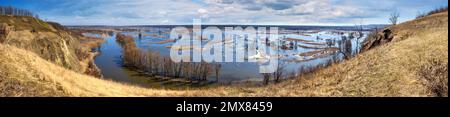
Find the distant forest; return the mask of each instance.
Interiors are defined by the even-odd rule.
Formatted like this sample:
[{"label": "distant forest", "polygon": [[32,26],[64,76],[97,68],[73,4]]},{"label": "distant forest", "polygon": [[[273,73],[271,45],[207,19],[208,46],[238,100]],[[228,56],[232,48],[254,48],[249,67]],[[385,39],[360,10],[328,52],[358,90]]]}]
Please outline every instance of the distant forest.
[{"label": "distant forest", "polygon": [[24,9],[17,8],[10,6],[0,6],[0,14],[3,15],[7,15],[22,16],[28,16],[32,17],[39,18],[39,16],[35,14],[34,15],[31,11]]}]

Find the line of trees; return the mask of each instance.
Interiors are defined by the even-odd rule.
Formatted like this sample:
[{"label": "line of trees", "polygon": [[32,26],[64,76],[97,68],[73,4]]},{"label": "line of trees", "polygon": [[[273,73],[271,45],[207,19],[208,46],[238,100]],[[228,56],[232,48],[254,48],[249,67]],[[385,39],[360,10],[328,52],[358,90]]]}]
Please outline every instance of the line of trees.
[{"label": "line of trees", "polygon": [[283,79],[296,78],[302,78],[302,76],[308,74],[313,73],[321,69],[325,68],[334,64],[334,63],[338,63],[341,62],[337,55],[333,55],[333,57],[325,62],[320,64],[311,66],[305,65],[300,66],[297,71],[295,71],[289,72],[285,69],[287,64],[280,61],[278,62],[278,66],[275,72],[273,73],[261,73],[261,74],[263,77],[263,83],[264,85],[268,85],[271,81],[274,81],[274,83],[278,83],[282,81]]},{"label": "line of trees", "polygon": [[0,6],[0,14],[3,15],[8,15],[23,16],[27,16],[34,17],[38,18],[38,15],[33,14],[31,11],[23,9],[17,8],[10,6]]},{"label": "line of trees", "polygon": [[417,18],[421,18],[426,16],[431,15],[442,12],[447,11],[448,11],[448,6],[443,7],[437,8],[427,13],[421,13],[420,11],[416,17]]},{"label": "line of trees", "polygon": [[[200,81],[205,81],[215,70],[215,74],[218,75],[220,74],[220,64],[212,64],[204,62],[181,62],[177,63],[172,61],[170,57],[162,56],[157,52],[154,52],[150,50],[146,51],[141,51],[136,45],[133,37],[128,36],[121,34],[117,34],[116,40],[123,48],[123,54],[122,58],[123,60],[123,65],[127,67],[131,67],[139,69],[152,76],[159,76],[177,78],[184,78],[189,81],[193,80]],[[219,76],[217,76],[217,80],[219,80]]]}]

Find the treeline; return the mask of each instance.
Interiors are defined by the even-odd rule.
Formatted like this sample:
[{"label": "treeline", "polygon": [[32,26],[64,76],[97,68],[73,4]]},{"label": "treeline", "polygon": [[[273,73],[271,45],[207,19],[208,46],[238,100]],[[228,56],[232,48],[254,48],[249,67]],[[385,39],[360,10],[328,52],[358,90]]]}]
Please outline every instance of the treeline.
[{"label": "treeline", "polygon": [[416,17],[416,18],[420,18],[431,15],[438,13],[439,13],[443,12],[448,11],[448,6],[444,7],[437,8],[427,13],[419,13]]},{"label": "treeline", "polygon": [[22,16],[27,16],[34,17],[38,18],[38,15],[33,14],[31,11],[23,9],[17,8],[10,6],[0,6],[0,14],[3,15],[7,15]]},{"label": "treeline", "polygon": [[184,78],[187,80],[192,81],[190,80],[204,81],[214,72],[218,80],[220,73],[220,64],[212,64],[204,62],[181,62],[177,63],[171,61],[170,57],[162,56],[157,52],[154,52],[150,50],[146,51],[142,51],[137,47],[133,37],[127,36],[119,33],[116,37],[116,41],[122,46],[123,50],[123,54],[122,58],[124,67],[131,67],[136,68],[152,76],[159,76],[177,78]]}]

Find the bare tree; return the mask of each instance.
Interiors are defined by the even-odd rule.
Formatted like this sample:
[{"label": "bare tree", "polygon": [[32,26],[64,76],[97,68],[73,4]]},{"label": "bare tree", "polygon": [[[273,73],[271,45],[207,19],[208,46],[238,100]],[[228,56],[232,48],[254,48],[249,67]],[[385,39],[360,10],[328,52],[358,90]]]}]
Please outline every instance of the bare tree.
[{"label": "bare tree", "polygon": [[418,11],[417,14],[416,19],[421,18],[426,16],[426,13]]},{"label": "bare tree", "polygon": [[284,72],[284,69],[285,65],[279,61],[277,67],[276,71],[273,73],[273,77],[275,78],[275,82],[278,83],[280,80]]},{"label": "bare tree", "polygon": [[215,66],[215,72],[216,78],[216,82],[219,82],[220,76],[220,74],[221,64],[217,63]]},{"label": "bare tree", "polygon": [[342,55],[343,53],[344,59],[350,59],[352,56],[352,43],[350,38],[349,40],[346,36],[342,36],[342,39],[338,41],[338,45],[339,51]]},{"label": "bare tree", "polygon": [[365,19],[361,18],[358,24],[355,25],[356,29],[358,34],[356,38],[356,45],[357,43],[356,47],[356,51],[355,54],[358,54],[360,50],[361,45],[360,40],[361,39],[365,36],[364,35],[363,30],[364,32],[363,24],[364,26],[363,22],[364,20]]},{"label": "bare tree", "polygon": [[269,83],[271,74],[269,73],[262,73],[264,80],[263,79],[264,85],[268,85]]},{"label": "bare tree", "polygon": [[392,25],[396,25],[398,22],[398,18],[400,17],[400,13],[396,10],[392,12],[390,16],[389,20]]},{"label": "bare tree", "polygon": [[[178,78],[185,78],[189,80],[193,78],[202,81],[207,80],[208,75],[210,75],[212,71],[213,67],[211,64],[205,62],[197,63],[179,62],[175,62],[171,61],[169,57],[161,56],[159,53],[149,50],[146,52],[140,50],[136,45],[133,37],[125,35],[119,33],[116,37],[116,41],[122,46],[123,50],[123,55],[122,57],[123,61],[123,65],[127,67],[132,67],[137,69],[141,69],[151,75],[155,75],[160,76]],[[220,67],[216,67],[215,70],[220,71]],[[217,75],[219,72],[216,72]]]}]

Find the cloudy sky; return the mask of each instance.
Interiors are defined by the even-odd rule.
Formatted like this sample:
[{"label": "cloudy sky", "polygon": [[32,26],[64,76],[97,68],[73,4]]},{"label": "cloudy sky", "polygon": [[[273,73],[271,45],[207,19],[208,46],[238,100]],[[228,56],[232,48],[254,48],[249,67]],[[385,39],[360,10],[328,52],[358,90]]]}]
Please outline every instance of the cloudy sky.
[{"label": "cloudy sky", "polygon": [[271,24],[294,25],[352,25],[361,23],[366,24],[384,24],[388,23],[389,14],[394,11],[400,12],[400,21],[412,20],[418,13],[432,10],[432,9],[444,6],[448,6],[448,0],[1,0],[0,5],[5,6],[9,5],[30,10],[40,15],[41,19],[59,22],[65,25],[132,25],[173,24],[192,24],[192,19],[202,19],[203,24]]}]

